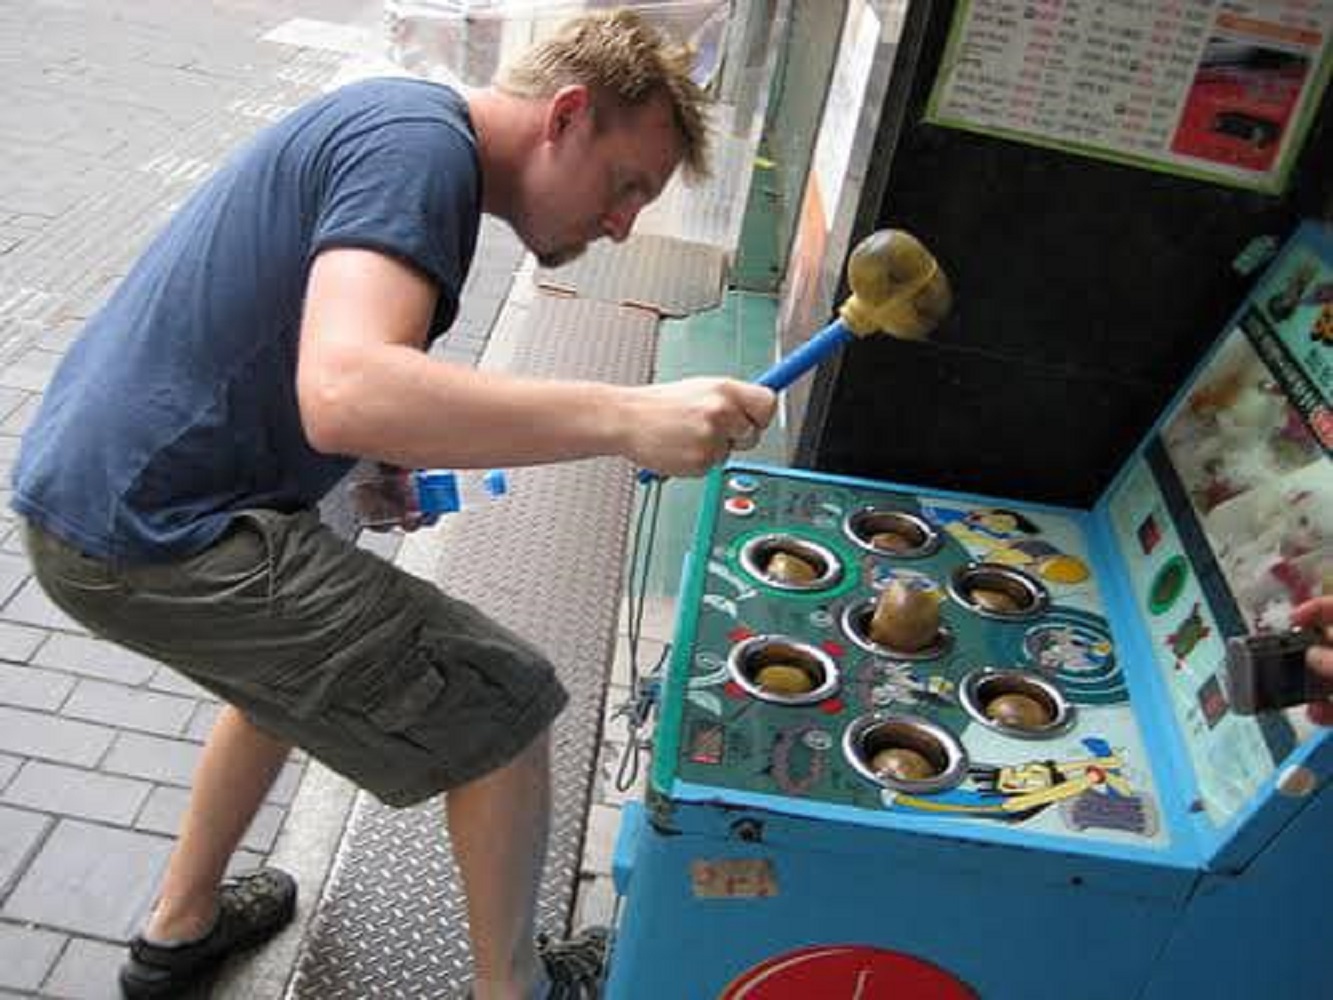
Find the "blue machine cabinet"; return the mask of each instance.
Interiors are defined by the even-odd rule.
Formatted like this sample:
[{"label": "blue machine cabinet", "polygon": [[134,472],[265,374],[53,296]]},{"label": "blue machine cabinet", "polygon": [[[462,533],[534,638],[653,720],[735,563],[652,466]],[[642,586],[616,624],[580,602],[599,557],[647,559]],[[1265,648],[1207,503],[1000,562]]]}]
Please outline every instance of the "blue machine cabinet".
[{"label": "blue machine cabinet", "polygon": [[1035,998],[1328,997],[1333,990],[1324,962],[1327,887],[1333,883],[1333,740],[1296,710],[1245,717],[1231,710],[1223,665],[1227,636],[1283,628],[1292,605],[1333,584],[1333,233],[1307,223],[1273,264],[1217,343],[1091,511],[783,469],[732,464],[712,478],[686,574],[645,802],[627,807],[615,858],[621,907],[608,981],[612,1000],[792,1000],[796,998]]}]

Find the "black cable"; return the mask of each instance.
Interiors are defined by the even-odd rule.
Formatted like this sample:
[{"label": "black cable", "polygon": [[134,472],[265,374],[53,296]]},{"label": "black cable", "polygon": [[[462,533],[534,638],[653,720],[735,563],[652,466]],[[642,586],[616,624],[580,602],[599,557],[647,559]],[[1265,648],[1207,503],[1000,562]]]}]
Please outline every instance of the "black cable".
[{"label": "black cable", "polygon": [[[628,741],[622,754],[615,781],[617,791],[627,791],[638,778],[639,760],[643,745],[638,738],[638,730],[646,720],[646,713],[641,707],[643,696],[639,663],[639,645],[641,641],[648,579],[661,505],[662,479],[654,478],[647,483],[639,509],[633,536],[627,586],[627,626],[631,700],[627,715]],[[660,674],[669,649],[669,645],[663,649],[651,672]]]}]

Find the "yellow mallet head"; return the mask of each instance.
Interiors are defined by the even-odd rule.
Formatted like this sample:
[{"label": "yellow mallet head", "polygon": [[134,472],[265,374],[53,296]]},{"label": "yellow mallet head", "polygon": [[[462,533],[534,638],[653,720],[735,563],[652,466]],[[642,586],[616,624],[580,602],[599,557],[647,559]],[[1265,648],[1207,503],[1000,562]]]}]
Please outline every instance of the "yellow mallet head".
[{"label": "yellow mallet head", "polygon": [[903,340],[921,340],[930,334],[947,315],[952,305],[952,294],[946,274],[932,255],[919,240],[904,230],[879,230],[863,239],[852,252],[848,265],[848,279],[852,294],[838,311],[846,324],[858,337],[883,332]]}]

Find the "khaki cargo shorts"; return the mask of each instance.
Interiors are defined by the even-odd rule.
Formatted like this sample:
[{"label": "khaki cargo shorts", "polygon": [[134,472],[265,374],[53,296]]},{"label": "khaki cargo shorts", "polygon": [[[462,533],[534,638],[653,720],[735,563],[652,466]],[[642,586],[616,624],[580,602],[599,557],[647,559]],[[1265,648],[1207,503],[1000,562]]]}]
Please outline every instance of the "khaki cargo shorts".
[{"label": "khaki cargo shorts", "polygon": [[29,522],[23,533],[38,581],[57,605],[98,635],[167,664],[243,712],[258,727],[296,745],[390,805],[405,806],[473,780],[507,763],[547,728],[568,701],[551,665],[534,647],[471,607],[335,535],[310,512],[291,514],[256,509],[238,514],[222,537],[205,551],[177,562],[122,567],[85,555]]}]

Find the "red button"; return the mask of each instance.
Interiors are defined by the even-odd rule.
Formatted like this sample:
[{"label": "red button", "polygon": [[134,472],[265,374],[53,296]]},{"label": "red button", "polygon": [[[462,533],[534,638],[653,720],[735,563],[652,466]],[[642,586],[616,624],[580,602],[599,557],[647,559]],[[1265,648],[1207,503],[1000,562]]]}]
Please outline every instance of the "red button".
[{"label": "red button", "polygon": [[740,496],[734,496],[728,498],[724,503],[724,509],[729,513],[736,516],[742,517],[751,515],[754,511],[756,506],[754,501],[748,497]]}]

